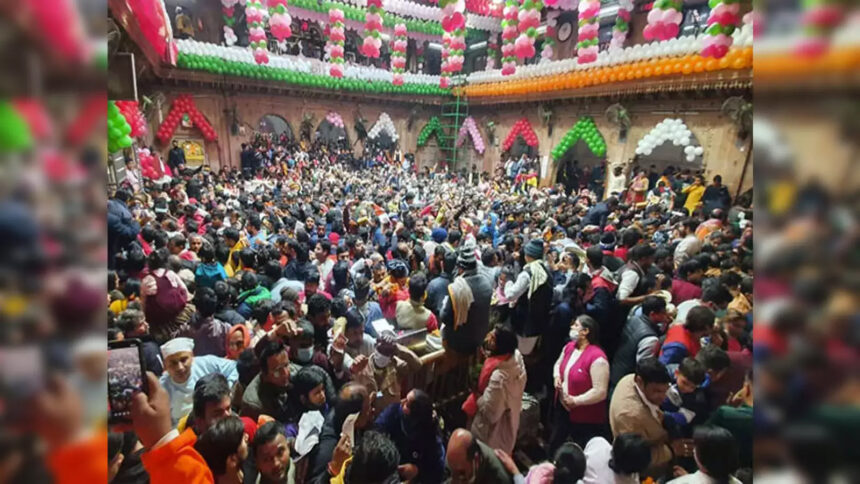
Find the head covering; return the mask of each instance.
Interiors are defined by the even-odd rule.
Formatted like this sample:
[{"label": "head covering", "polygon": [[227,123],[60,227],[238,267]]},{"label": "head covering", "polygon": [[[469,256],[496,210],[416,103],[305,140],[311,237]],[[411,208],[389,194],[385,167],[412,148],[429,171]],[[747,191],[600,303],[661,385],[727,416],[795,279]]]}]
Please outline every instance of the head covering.
[{"label": "head covering", "polygon": [[256,431],[258,427],[257,423],[249,417],[239,417],[242,421],[244,428],[245,433],[248,435],[249,441],[253,441]]},{"label": "head covering", "polygon": [[172,355],[180,352],[193,351],[194,346],[194,342],[191,338],[181,337],[170,340],[162,345],[161,346],[162,358],[167,359]]},{"label": "head covering", "polygon": [[524,251],[526,256],[536,259],[539,259],[543,257],[543,249],[544,245],[543,241],[538,238],[532,238],[526,245]]},{"label": "head covering", "polygon": [[333,246],[337,246],[339,243],[340,239],[340,235],[335,232],[331,232],[328,237],[330,242]]},{"label": "head covering", "polygon": [[387,266],[388,270],[392,277],[396,278],[400,278],[407,277],[409,272],[408,268],[405,262],[399,259],[393,259],[388,262]]},{"label": "head covering", "polygon": [[474,247],[470,245],[465,245],[459,249],[458,253],[457,266],[464,269],[471,269],[475,268],[477,264]]},{"label": "head covering", "polygon": [[[250,347],[250,336],[248,328],[246,327],[244,323],[239,323],[231,327],[226,336],[226,357],[229,359],[234,360],[238,359],[240,353],[246,348]],[[231,337],[235,332],[240,332],[243,336],[243,349],[238,351],[232,350],[229,345]]]},{"label": "head covering", "polygon": [[431,237],[433,241],[439,244],[443,243],[447,238],[447,230],[441,227],[436,227],[438,228],[433,229],[431,233]]}]

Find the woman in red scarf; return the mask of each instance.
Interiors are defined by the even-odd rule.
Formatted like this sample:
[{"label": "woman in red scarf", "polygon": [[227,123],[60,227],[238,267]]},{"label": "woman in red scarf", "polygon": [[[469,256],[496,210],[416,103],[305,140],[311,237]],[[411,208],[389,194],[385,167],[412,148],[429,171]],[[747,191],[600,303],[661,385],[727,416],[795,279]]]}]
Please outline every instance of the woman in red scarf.
[{"label": "woman in red scarf", "polygon": [[227,334],[226,341],[226,357],[231,360],[237,360],[242,351],[250,346],[251,339],[248,328],[243,324],[236,324],[230,328]]},{"label": "woman in red scarf", "polygon": [[607,394],[609,378],[609,363],[603,350],[597,346],[598,336],[598,323],[591,316],[581,315],[573,321],[570,331],[570,341],[564,348],[554,367],[554,377],[557,402],[555,409],[554,428],[550,447],[552,453],[569,438],[583,448],[593,436],[608,436]]}]

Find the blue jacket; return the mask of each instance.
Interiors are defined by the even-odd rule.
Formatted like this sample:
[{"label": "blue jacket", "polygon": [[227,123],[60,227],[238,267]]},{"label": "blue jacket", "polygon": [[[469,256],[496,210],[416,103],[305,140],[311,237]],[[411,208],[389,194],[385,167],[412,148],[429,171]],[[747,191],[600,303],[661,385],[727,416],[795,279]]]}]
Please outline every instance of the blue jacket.
[{"label": "blue jacket", "polygon": [[385,408],[377,418],[374,425],[375,429],[388,435],[397,448],[400,454],[400,464],[415,464],[420,472],[412,482],[417,483],[438,483],[443,481],[445,465],[445,448],[438,431],[431,435],[409,435],[404,422],[401,403],[394,403]]},{"label": "blue jacket", "polygon": [[116,199],[108,200],[107,211],[108,239],[108,255],[109,267],[113,267],[114,256],[123,249],[130,243],[134,241],[140,231],[140,226],[133,218],[125,203]]},{"label": "blue jacket", "polygon": [[197,266],[195,273],[195,280],[197,287],[205,287],[214,288],[215,282],[227,280],[228,277],[224,268],[219,262],[214,262],[212,263],[202,263]]}]

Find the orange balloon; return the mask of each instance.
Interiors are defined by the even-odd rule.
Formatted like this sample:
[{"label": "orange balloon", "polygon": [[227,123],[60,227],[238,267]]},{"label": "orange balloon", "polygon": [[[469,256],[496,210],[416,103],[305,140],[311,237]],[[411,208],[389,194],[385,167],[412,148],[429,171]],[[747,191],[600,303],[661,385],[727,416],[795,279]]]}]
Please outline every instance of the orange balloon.
[{"label": "orange balloon", "polygon": [[742,69],[746,67],[747,66],[745,60],[742,58],[736,58],[732,63],[732,68],[735,69]]},{"label": "orange balloon", "polygon": [[693,67],[692,63],[688,62],[685,62],[682,67],[682,70],[683,74],[689,74],[693,72]]},{"label": "orange balloon", "polygon": [[681,62],[675,62],[672,69],[673,73],[678,73],[682,72],[684,64]]},{"label": "orange balloon", "polygon": [[720,58],[718,62],[719,68],[722,69],[726,69],[730,66],[730,62],[729,57],[725,56],[721,58]]},{"label": "orange balloon", "polygon": [[705,61],[704,66],[706,71],[713,71],[719,68],[719,61],[713,58],[710,58]]},{"label": "orange balloon", "polygon": [[693,65],[693,70],[698,73],[703,72],[705,69],[705,63],[702,61],[696,61]]},{"label": "orange balloon", "polygon": [[643,76],[647,78],[651,77],[654,73],[654,69],[649,66],[647,66],[643,68],[642,73],[643,71]]}]

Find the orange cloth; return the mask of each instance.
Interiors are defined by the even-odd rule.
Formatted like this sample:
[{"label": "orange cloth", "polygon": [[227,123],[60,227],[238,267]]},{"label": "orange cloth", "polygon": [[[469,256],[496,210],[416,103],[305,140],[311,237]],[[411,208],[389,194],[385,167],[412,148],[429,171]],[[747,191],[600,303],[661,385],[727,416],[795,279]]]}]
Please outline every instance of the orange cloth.
[{"label": "orange cloth", "polygon": [[[231,327],[226,336],[226,352],[228,359],[237,360],[242,351],[250,346],[251,339],[249,330],[242,322]],[[231,335],[238,331],[243,334],[243,349],[237,352],[230,349],[229,344]]]},{"label": "orange cloth", "polygon": [[203,458],[193,447],[196,441],[196,434],[189,428],[182,433],[176,438],[162,446],[144,453],[141,458],[143,464],[149,475],[151,484],[171,484],[176,483],[191,484],[214,483],[214,477]]},{"label": "orange cloth", "polygon": [[107,451],[107,432],[101,431],[91,438],[81,442],[66,446],[50,453],[47,459],[47,463],[57,484],[86,484],[98,482],[107,482],[108,472],[106,459]]}]

